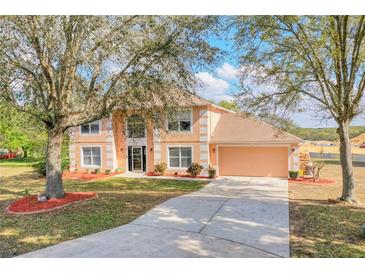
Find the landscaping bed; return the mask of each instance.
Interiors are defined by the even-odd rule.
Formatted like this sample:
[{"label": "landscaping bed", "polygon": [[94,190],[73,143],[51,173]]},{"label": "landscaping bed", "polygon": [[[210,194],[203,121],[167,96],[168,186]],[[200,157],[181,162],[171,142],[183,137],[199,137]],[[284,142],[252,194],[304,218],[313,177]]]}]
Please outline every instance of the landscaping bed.
[{"label": "landscaping bed", "polygon": [[173,174],[175,173],[169,174],[169,173],[164,175],[160,175],[153,172],[147,172],[146,175],[149,176],[155,177],[156,176],[168,176],[180,178],[192,178],[209,179],[213,179],[206,176],[200,176],[202,175],[193,176],[186,174]]},{"label": "landscaping bed", "polygon": [[74,204],[75,203],[92,199],[96,197],[96,192],[67,192],[63,198],[54,198],[40,203],[37,199],[37,195],[29,195],[22,198],[10,204],[6,209],[6,213],[10,214],[19,215],[39,213],[47,212],[62,208],[68,205]]},{"label": "landscaping bed", "polygon": [[290,178],[288,179],[289,183],[296,183],[307,184],[320,185],[324,185],[333,184],[337,182],[334,179],[320,178],[316,180],[315,180],[312,178],[302,178],[300,177],[296,179],[292,179]]},{"label": "landscaping bed", "polygon": [[102,179],[112,177],[116,175],[117,174],[111,173],[107,174],[103,173],[93,173],[75,172],[63,172],[62,177],[66,180],[77,180],[86,181]]},{"label": "landscaping bed", "polygon": [[35,195],[44,192],[45,178],[40,178],[31,167],[0,167],[1,182],[0,187],[0,257],[11,257],[59,243],[122,225],[130,222],[154,207],[171,198],[199,190],[209,182],[204,181],[161,179],[153,178],[107,178],[103,180],[93,181],[73,180],[65,179],[64,184],[65,192],[96,192],[97,198],[88,201],[74,204],[49,212],[41,214],[19,215],[21,216],[5,214],[6,207],[14,201],[28,195]]}]

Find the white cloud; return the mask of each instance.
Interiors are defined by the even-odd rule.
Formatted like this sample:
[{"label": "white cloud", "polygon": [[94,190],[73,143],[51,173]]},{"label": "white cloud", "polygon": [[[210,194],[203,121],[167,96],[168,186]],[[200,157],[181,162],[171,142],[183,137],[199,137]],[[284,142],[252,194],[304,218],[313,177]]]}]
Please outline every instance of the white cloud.
[{"label": "white cloud", "polygon": [[227,63],[224,63],[222,66],[216,69],[217,75],[219,77],[228,80],[237,80],[239,72],[239,70],[234,68],[233,66]]},{"label": "white cloud", "polygon": [[230,87],[230,84],[226,81],[222,79],[215,78],[213,75],[208,72],[200,72],[195,74],[196,77],[201,81],[202,85],[203,86],[198,88],[198,94],[204,98],[213,100],[217,102],[221,100],[227,100],[231,99],[231,95],[230,97],[227,93]]}]

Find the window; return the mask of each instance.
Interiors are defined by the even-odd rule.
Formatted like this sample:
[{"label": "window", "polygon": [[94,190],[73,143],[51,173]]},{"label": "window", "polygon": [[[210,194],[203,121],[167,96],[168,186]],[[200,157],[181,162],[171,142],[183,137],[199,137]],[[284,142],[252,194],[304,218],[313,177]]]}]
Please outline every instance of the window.
[{"label": "window", "polygon": [[192,148],[190,147],[170,147],[169,149],[168,147],[169,157],[169,167],[172,168],[187,168],[191,166],[192,160]]},{"label": "window", "polygon": [[82,165],[85,166],[101,166],[101,148],[99,147],[83,147],[82,150]]},{"label": "window", "polygon": [[191,110],[186,110],[184,111],[180,111],[174,115],[175,116],[171,118],[168,123],[168,129],[169,131],[186,132],[191,132],[192,120],[192,114]]},{"label": "window", "polygon": [[81,125],[81,134],[99,134],[99,121],[97,121],[87,124]]},{"label": "window", "polygon": [[127,134],[128,138],[145,138],[145,125],[143,119],[138,115],[133,115],[129,117],[128,116],[127,127]]}]

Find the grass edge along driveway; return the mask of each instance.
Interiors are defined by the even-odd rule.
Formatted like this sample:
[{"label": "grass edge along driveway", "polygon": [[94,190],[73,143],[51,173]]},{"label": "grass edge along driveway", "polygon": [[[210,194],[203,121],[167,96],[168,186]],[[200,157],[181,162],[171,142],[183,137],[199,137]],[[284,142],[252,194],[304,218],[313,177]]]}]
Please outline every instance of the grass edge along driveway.
[{"label": "grass edge along driveway", "polygon": [[199,190],[208,183],[200,181],[178,180],[113,178],[89,182],[65,181],[65,191],[96,191],[99,198],[73,205],[51,212],[31,215],[11,216],[5,214],[5,209],[8,204],[21,197],[26,193],[33,194],[39,194],[44,189],[44,179],[40,179],[29,167],[1,167],[0,186],[0,257],[11,257],[69,240],[115,227],[128,223],[157,205],[171,198]]}]

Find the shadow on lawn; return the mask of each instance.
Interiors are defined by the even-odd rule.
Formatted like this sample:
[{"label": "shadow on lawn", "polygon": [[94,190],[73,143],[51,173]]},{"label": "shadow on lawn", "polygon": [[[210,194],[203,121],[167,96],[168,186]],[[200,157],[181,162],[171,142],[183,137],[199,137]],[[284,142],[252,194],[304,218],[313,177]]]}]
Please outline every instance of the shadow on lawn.
[{"label": "shadow on lawn", "polygon": [[11,257],[62,242],[119,226],[128,223],[157,205],[182,193],[147,193],[147,191],[138,193],[127,193],[99,192],[96,199],[73,205],[51,212],[38,214],[18,216],[5,215],[5,208],[13,199],[7,199],[0,202],[0,257]]},{"label": "shadow on lawn", "polygon": [[325,200],[314,200],[307,199],[303,200],[291,200],[290,205],[290,221],[291,243],[291,257],[365,257],[365,240],[361,238],[360,229],[362,224],[365,223],[365,208],[336,204],[330,204]]}]

